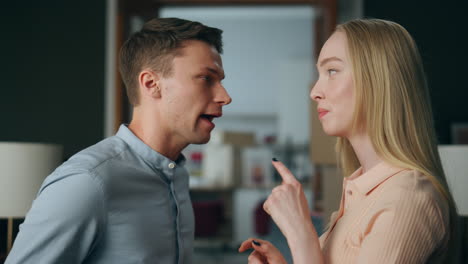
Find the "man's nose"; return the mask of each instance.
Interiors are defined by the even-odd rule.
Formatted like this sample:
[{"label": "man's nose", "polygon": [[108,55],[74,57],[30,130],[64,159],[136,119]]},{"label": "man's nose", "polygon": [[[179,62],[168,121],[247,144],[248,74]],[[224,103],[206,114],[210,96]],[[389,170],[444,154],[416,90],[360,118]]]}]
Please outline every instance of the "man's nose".
[{"label": "man's nose", "polygon": [[229,95],[227,91],[224,86],[220,85],[220,89],[217,91],[219,91],[215,100],[216,100],[216,102],[222,105],[227,105],[231,103],[232,102],[232,98]]}]

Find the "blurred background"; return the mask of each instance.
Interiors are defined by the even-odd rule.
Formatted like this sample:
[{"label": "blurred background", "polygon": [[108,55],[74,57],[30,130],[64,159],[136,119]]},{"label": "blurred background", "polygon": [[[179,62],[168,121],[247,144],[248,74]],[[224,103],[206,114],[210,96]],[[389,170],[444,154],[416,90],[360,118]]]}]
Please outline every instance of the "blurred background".
[{"label": "blurred background", "polygon": [[[366,17],[389,19],[401,24],[411,33],[419,46],[428,78],[439,144],[468,144],[468,132],[467,39],[467,1],[457,0],[436,1],[370,0],[188,0],[97,0],[93,1],[5,1],[0,5],[1,51],[0,142],[36,142],[57,144],[63,146],[63,161],[82,149],[114,134],[120,123],[128,123],[131,112],[117,69],[117,53],[124,40],[150,17],[177,17],[199,21],[207,25],[223,29],[224,50],[223,61],[227,77],[224,83],[234,102],[225,108],[224,117],[216,121],[216,129],[209,144],[189,146],[184,152],[188,160],[187,167],[191,175],[190,184],[196,219],[195,263],[245,263],[248,255],[236,253],[236,249],[244,239],[253,236],[269,239],[290,259],[289,249],[282,235],[261,208],[261,204],[279,180],[270,164],[271,157],[277,157],[287,164],[303,184],[312,211],[311,218],[320,234],[331,212],[337,209],[340,198],[342,177],[337,169],[333,152],[333,140],[322,133],[308,94],[316,76],[314,64],[321,46],[337,24],[353,18]],[[0,251],[5,253],[7,222],[0,219]],[[13,225],[15,232],[22,219],[17,218]],[[461,235],[466,242],[466,231]],[[462,223],[466,227],[466,215]]]}]

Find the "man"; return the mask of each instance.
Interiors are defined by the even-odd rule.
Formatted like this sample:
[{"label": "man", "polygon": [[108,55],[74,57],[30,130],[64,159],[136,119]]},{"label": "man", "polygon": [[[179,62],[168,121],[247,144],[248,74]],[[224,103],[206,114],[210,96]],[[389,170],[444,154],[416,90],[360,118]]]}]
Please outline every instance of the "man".
[{"label": "man", "polygon": [[222,116],[222,107],[230,103],[231,99],[221,83],[224,73],[220,55],[222,51],[221,30],[205,26],[199,23],[175,18],[150,20],[123,45],[121,52],[121,73],[126,86],[129,99],[134,108],[132,120],[128,126],[122,125],[116,135],[106,139],[76,154],[47,177],[22,226],[6,263],[64,263],[68,264],[79,263],[191,263],[194,232],[194,217],[188,189],[188,174],[184,166],[185,159],[180,152],[190,144],[202,144],[209,141],[214,119]]}]

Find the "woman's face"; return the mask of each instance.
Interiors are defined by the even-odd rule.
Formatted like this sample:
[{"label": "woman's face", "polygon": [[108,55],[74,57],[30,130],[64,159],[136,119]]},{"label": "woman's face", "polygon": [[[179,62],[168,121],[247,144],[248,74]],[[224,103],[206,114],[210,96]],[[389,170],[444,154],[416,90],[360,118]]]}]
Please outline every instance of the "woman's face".
[{"label": "woman's face", "polygon": [[338,31],[333,34],[326,42],[321,50],[317,64],[319,77],[310,94],[310,97],[317,102],[318,108],[319,119],[326,134],[331,136],[350,137],[352,128],[353,114],[355,106],[354,89],[352,69],[347,50],[347,41],[346,34]]}]

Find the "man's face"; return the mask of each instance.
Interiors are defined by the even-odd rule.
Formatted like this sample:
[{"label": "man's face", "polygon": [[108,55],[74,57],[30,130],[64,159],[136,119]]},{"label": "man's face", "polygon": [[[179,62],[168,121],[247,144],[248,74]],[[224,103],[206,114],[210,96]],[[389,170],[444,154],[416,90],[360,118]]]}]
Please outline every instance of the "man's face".
[{"label": "man's face", "polygon": [[175,144],[200,144],[207,143],[210,138],[210,134],[214,127],[213,119],[222,116],[222,106],[229,104],[232,100],[225,89],[221,82],[224,78],[224,72],[220,55],[215,48],[202,41],[190,40],[185,42],[181,50],[181,55],[176,56],[173,60],[171,74],[160,79],[159,86],[161,89],[161,99],[162,123],[157,125],[162,125],[169,134],[165,135]]}]

